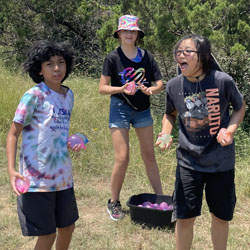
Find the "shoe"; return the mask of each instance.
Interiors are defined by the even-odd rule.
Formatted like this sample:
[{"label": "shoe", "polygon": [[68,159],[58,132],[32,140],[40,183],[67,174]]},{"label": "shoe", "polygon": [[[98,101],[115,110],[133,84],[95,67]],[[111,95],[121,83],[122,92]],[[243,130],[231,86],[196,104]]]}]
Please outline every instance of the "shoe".
[{"label": "shoe", "polygon": [[108,201],[107,210],[108,214],[109,214],[111,219],[116,221],[119,220],[123,219],[125,215],[124,214],[121,207],[120,201],[115,201],[111,202],[110,198]]}]

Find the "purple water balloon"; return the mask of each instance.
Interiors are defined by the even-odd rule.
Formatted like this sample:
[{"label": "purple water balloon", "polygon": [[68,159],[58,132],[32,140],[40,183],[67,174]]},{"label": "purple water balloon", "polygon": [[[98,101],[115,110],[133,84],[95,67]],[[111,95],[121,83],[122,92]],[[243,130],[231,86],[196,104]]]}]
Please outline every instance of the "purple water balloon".
[{"label": "purple water balloon", "polygon": [[153,209],[159,210],[168,211],[173,209],[173,205],[168,205],[168,203],[164,202],[159,203],[161,204],[156,203],[152,203],[148,201],[147,201],[143,202],[144,203],[138,205],[138,207],[150,208]]},{"label": "purple water balloon", "polygon": [[153,207],[151,208],[158,209],[159,205],[158,203],[153,203],[152,206]]},{"label": "purple water balloon", "polygon": [[86,135],[82,133],[75,133],[75,135],[79,136],[83,141],[84,145],[86,145],[89,141]]},{"label": "purple water balloon", "polygon": [[148,201],[144,202],[142,204],[143,207],[150,206],[152,205],[152,203]]},{"label": "purple water balloon", "polygon": [[70,148],[72,149],[77,145],[81,145],[81,148],[86,149],[86,147],[84,143],[84,141],[78,134],[75,134],[71,135],[68,139],[69,144],[70,142]]}]

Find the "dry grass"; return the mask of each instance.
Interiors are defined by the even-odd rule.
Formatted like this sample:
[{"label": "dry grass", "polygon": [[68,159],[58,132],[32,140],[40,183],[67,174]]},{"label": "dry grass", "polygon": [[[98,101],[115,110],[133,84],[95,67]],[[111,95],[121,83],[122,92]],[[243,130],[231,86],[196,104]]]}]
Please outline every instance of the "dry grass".
[{"label": "dry grass", "polygon": [[[108,123],[108,109],[109,97],[98,95],[98,80],[72,77],[66,84],[75,92],[75,107],[72,115],[71,132],[84,132],[90,141],[87,145],[87,150],[72,155],[74,170],[75,187],[80,216],[72,240],[71,249],[108,250],[175,250],[175,241],[173,231],[162,231],[154,229],[148,230],[132,223],[128,214],[123,221],[115,222],[110,220],[106,212],[106,204],[110,194],[109,184],[113,161],[113,153]],[[19,249],[26,250],[33,249],[36,239],[32,237],[22,237],[16,211],[16,198],[10,190],[6,168],[5,145],[6,134],[19,99],[23,92],[33,84],[22,76],[12,77],[5,71],[0,71],[0,105],[1,109],[0,120],[1,124],[0,139],[0,167],[1,171],[0,180],[0,250],[14,250]],[[250,231],[249,209],[250,205],[249,172],[250,159],[246,153],[243,158],[239,153],[236,169],[236,176],[238,199],[234,219],[231,223],[231,227],[228,246],[228,250],[243,250],[250,249],[250,243],[249,239]],[[153,192],[145,175],[144,167],[139,155],[139,147],[133,130],[131,130],[130,140],[131,146],[131,160],[121,194],[121,200],[124,208],[128,212],[126,202],[131,195],[146,192]],[[174,148],[169,152],[163,153],[156,148],[156,153],[165,194],[171,194],[173,190],[175,169],[176,162]],[[210,216],[206,205],[204,202],[202,215],[196,221],[193,245],[192,250],[207,250],[212,249],[210,234]],[[249,149],[249,139],[241,152]],[[155,130],[156,134],[160,128],[160,124],[156,124]]]}]

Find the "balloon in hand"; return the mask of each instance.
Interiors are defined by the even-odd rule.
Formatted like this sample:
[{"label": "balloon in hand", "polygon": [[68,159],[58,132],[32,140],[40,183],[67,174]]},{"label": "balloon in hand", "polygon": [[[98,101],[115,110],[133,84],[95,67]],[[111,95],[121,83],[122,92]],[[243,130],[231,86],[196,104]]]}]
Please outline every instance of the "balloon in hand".
[{"label": "balloon in hand", "polygon": [[26,193],[28,190],[30,186],[30,182],[28,178],[20,179],[22,178],[17,178],[15,182],[16,188],[20,193]]},{"label": "balloon in hand", "polygon": [[231,133],[225,128],[221,128],[217,136],[217,140],[220,144],[222,141],[227,142],[230,140]]},{"label": "balloon in hand", "polygon": [[129,83],[128,83],[126,87],[124,88],[128,91],[134,91],[136,89],[136,85],[134,81],[133,81]]},{"label": "balloon in hand", "polygon": [[68,138],[68,142],[70,143],[70,148],[73,149],[77,144],[77,146],[79,145],[82,147],[80,148],[86,149],[85,143],[86,144],[87,144],[89,140],[87,138],[84,134],[78,133],[76,133],[72,135]]},{"label": "balloon in hand", "polygon": [[157,140],[156,143],[160,143],[159,146],[161,148],[165,147],[163,146],[167,147],[168,143],[170,142],[171,136],[171,135],[165,133],[161,135],[159,135]]}]

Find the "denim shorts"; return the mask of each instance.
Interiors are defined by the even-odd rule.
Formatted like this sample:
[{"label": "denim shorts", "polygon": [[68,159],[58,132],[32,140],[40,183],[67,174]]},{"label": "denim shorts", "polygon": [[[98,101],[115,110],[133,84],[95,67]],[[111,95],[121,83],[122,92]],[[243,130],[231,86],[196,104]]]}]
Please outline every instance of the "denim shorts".
[{"label": "denim shorts", "polygon": [[61,228],[66,227],[71,225],[79,218],[77,206],[73,188],[68,189],[60,191],[52,192],[31,192],[25,193],[17,197],[17,209],[21,228],[23,236],[37,236],[51,234],[56,232],[56,228]]},{"label": "denim shorts", "polygon": [[184,167],[178,166],[176,172],[176,179],[174,195],[173,199],[174,203],[174,207],[175,215],[177,219],[185,219],[195,217],[200,215],[202,206],[203,194],[203,190],[205,190],[206,201],[208,205],[210,213],[212,213],[217,217],[223,220],[228,221],[232,220],[235,206],[236,202],[235,187],[234,178],[234,169],[228,171],[212,173],[206,173],[192,170]]},{"label": "denim shorts", "polygon": [[136,111],[131,107],[123,100],[119,98],[112,96],[111,98],[110,105],[109,124],[109,128],[123,128],[130,129],[130,125],[131,123],[134,128],[141,128],[149,126],[152,126],[153,122],[152,116],[151,115],[150,108],[147,109],[143,111]]}]

